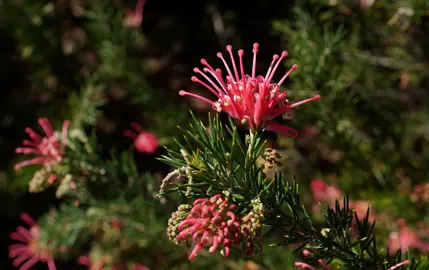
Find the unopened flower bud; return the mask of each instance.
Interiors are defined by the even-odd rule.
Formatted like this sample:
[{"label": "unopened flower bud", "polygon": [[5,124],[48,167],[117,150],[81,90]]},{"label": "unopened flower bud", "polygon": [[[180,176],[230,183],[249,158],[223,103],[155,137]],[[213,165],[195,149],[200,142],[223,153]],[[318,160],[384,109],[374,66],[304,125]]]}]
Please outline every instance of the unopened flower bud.
[{"label": "unopened flower bud", "polygon": [[179,206],[177,211],[172,213],[171,217],[168,221],[167,234],[170,240],[179,245],[179,241],[177,239],[178,230],[178,226],[188,215],[192,207],[192,206],[187,204],[183,204]]}]

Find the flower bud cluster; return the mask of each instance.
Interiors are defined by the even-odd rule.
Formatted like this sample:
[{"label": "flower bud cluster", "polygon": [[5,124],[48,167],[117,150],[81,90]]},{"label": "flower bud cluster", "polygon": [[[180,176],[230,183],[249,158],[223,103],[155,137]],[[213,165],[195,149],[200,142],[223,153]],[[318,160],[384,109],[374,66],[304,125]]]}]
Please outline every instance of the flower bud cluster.
[{"label": "flower bud cluster", "polygon": [[262,247],[259,241],[260,241],[261,230],[263,222],[264,216],[264,208],[262,203],[261,203],[259,197],[251,201],[253,209],[246,215],[241,218],[241,226],[240,231],[243,238],[243,251],[244,255],[248,256],[252,256],[256,253],[262,251]]},{"label": "flower bud cluster", "polygon": [[192,208],[192,206],[187,204],[183,204],[179,206],[177,211],[173,212],[168,222],[167,234],[170,240],[177,244],[179,244],[179,242],[177,238],[178,233],[178,227],[181,222],[187,217],[189,213]]}]

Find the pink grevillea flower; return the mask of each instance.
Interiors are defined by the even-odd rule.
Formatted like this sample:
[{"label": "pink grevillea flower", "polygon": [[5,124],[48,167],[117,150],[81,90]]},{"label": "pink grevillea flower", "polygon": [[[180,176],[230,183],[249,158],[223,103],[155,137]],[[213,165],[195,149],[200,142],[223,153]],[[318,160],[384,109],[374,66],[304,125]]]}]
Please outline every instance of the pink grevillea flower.
[{"label": "pink grevillea flower", "polygon": [[128,28],[136,28],[140,27],[141,24],[143,19],[143,9],[146,2],[146,0],[138,0],[136,7],[134,11],[128,10],[125,15],[125,17],[123,21],[123,25]]},{"label": "pink grevillea flower", "polygon": [[123,134],[125,136],[130,138],[134,140],[134,145],[138,152],[144,152],[149,154],[153,154],[159,146],[159,139],[153,134],[149,132],[145,131],[141,125],[135,122],[133,122],[130,124],[133,130],[125,130]]},{"label": "pink grevillea flower", "polygon": [[334,185],[329,185],[324,181],[320,179],[313,179],[310,183],[310,187],[312,191],[313,199],[314,203],[313,204],[313,211],[318,212],[322,211],[321,210],[319,202],[323,203],[327,203],[331,208],[335,205],[335,201],[340,199],[343,195],[342,191],[337,187]]},{"label": "pink grevillea flower", "polygon": [[289,127],[281,125],[271,120],[278,116],[287,113],[291,113],[292,109],[307,102],[320,99],[319,95],[313,97],[293,104],[290,104],[286,97],[287,93],[281,90],[280,87],[290,73],[299,67],[295,65],[282,77],[278,83],[271,83],[275,72],[281,62],[288,54],[285,50],[280,56],[275,54],[268,70],[265,76],[260,75],[256,76],[256,58],[259,48],[259,44],[255,43],[253,46],[253,63],[251,76],[247,75],[244,70],[243,63],[244,50],[238,50],[240,72],[238,71],[237,64],[234,58],[231,44],[226,47],[231,59],[232,69],[228,64],[223,55],[219,52],[216,56],[221,59],[228,74],[223,78],[221,69],[214,69],[205,59],[201,59],[201,63],[205,66],[202,70],[198,68],[194,68],[194,72],[203,77],[207,83],[195,76],[191,78],[193,82],[199,83],[208,89],[216,96],[217,100],[213,101],[199,95],[182,90],[178,93],[183,96],[191,96],[211,104],[213,109],[219,112],[223,111],[227,112],[230,116],[248,124],[250,129],[255,131],[265,127],[269,130],[277,131],[288,137],[297,137],[297,132]]},{"label": "pink grevillea flower", "polygon": [[422,241],[416,231],[410,229],[405,223],[402,219],[398,221],[401,227],[399,232],[391,232],[389,236],[388,243],[389,250],[392,255],[394,253],[398,250],[402,250],[400,251],[405,252],[410,248],[415,248],[423,252],[429,252],[429,243]]},{"label": "pink grevillea flower", "polygon": [[179,233],[176,240],[180,241],[191,240],[196,244],[189,256],[190,260],[194,259],[202,248],[209,247],[209,252],[212,253],[216,252],[217,248],[220,247],[224,256],[229,257],[231,245],[236,245],[237,247],[240,243],[239,235],[240,227],[240,222],[232,211],[232,210],[236,209],[237,206],[228,202],[221,194],[218,194],[209,199],[199,199],[195,200],[193,207],[187,217],[179,224],[178,229]]},{"label": "pink grevillea flower", "polygon": [[68,120],[64,121],[61,133],[61,135],[55,133],[50,122],[47,117],[37,119],[46,136],[42,137],[30,128],[28,126],[25,130],[33,141],[25,140],[23,142],[24,147],[20,147],[16,148],[16,153],[31,154],[37,155],[35,158],[17,163],[14,167],[17,170],[25,166],[36,164],[42,164],[45,168],[50,169],[52,165],[56,164],[61,161],[63,158],[65,146],[65,139],[67,136],[67,132],[69,124]]},{"label": "pink grevillea flower", "polygon": [[52,256],[52,252],[47,248],[46,244],[40,242],[40,229],[32,218],[28,214],[24,213],[20,215],[23,221],[24,220],[30,228],[28,229],[20,226],[15,230],[17,231],[10,234],[10,238],[17,241],[22,242],[18,244],[13,244],[9,246],[9,257],[13,259],[13,265],[17,268],[20,264],[19,270],[28,270],[38,262],[42,262],[47,263],[49,270],[57,270]]}]

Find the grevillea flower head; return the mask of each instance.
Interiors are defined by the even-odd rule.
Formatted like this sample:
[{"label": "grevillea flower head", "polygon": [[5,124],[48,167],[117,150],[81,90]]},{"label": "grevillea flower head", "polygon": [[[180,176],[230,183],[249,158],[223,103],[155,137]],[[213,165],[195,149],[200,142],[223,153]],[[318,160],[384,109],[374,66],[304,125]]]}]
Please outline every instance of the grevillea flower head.
[{"label": "grevillea flower head", "polygon": [[16,148],[16,153],[29,154],[37,155],[33,159],[27,160],[18,163],[13,167],[17,170],[25,166],[36,164],[42,164],[45,168],[50,169],[54,165],[62,161],[65,147],[68,127],[70,122],[68,120],[64,121],[61,133],[61,135],[57,134],[53,129],[51,124],[47,117],[37,119],[46,136],[42,137],[30,128],[28,126],[25,130],[33,141],[25,140],[23,142],[24,147],[20,147]]},{"label": "grevillea flower head", "polygon": [[22,242],[18,244],[13,244],[9,246],[9,257],[13,259],[13,265],[16,267],[20,266],[18,270],[28,270],[38,262],[42,262],[47,263],[49,270],[57,270],[53,259],[52,252],[48,247],[46,243],[40,241],[40,229],[32,218],[28,214],[24,213],[20,216],[27,224],[30,228],[25,228],[21,226],[18,227],[15,232],[11,233],[10,236],[11,239]]},{"label": "grevillea flower head", "polygon": [[232,245],[239,246],[240,242],[239,234],[240,232],[240,222],[232,211],[238,206],[227,201],[222,194],[217,194],[209,199],[203,198],[195,200],[193,206],[188,215],[179,225],[177,239],[179,241],[191,241],[195,243],[195,245],[189,256],[189,260],[193,260],[201,249],[205,247],[209,247],[209,252],[212,253],[216,252],[217,248],[221,248],[221,252],[225,257],[229,256],[231,247]]},{"label": "grevillea flower head", "polygon": [[159,139],[153,134],[144,130],[142,126],[139,123],[133,122],[130,124],[133,130],[128,130],[128,129],[124,131],[123,135],[130,138],[134,140],[134,145],[136,149],[138,152],[142,152],[150,154],[152,154],[156,151],[159,146]]},{"label": "grevillea flower head", "polygon": [[259,48],[259,44],[255,43],[253,46],[253,62],[251,75],[247,75],[244,70],[243,63],[244,50],[238,50],[239,64],[235,61],[231,45],[227,45],[226,49],[230,56],[232,68],[227,62],[223,55],[219,52],[217,56],[224,64],[227,74],[224,79],[221,69],[214,69],[205,59],[201,59],[201,63],[205,66],[202,70],[198,68],[194,68],[194,72],[198,74],[206,80],[206,82],[195,76],[191,78],[193,82],[199,83],[208,89],[216,96],[217,100],[213,101],[199,95],[182,90],[178,93],[183,96],[191,96],[211,104],[214,110],[218,112],[225,111],[232,117],[248,124],[251,130],[256,131],[262,128],[279,132],[288,137],[297,137],[297,132],[289,127],[281,125],[272,121],[275,117],[287,113],[291,113],[292,109],[307,102],[320,99],[319,94],[313,97],[305,100],[290,104],[286,97],[287,93],[281,90],[280,87],[291,72],[297,69],[298,65],[293,65],[291,69],[282,77],[278,83],[271,83],[275,72],[282,61],[289,54],[284,50],[280,56],[275,54],[265,76],[260,75],[256,75],[256,58]]}]

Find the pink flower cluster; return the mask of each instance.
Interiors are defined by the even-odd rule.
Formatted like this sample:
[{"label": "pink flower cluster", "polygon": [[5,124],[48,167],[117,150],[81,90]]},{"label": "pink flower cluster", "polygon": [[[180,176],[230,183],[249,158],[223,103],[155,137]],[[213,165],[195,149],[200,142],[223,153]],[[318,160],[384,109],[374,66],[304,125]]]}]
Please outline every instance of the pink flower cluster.
[{"label": "pink flower cluster", "polygon": [[188,215],[178,226],[179,233],[176,240],[183,241],[190,240],[196,244],[189,256],[190,260],[194,259],[202,248],[209,247],[209,252],[212,253],[216,252],[217,248],[220,247],[224,256],[227,257],[230,253],[231,245],[239,246],[240,242],[240,222],[232,211],[232,210],[236,209],[236,205],[229,203],[220,193],[208,199],[202,198],[194,201],[193,207]]},{"label": "pink flower cluster", "polygon": [[139,123],[133,122],[130,124],[133,130],[128,130],[128,129],[123,132],[123,135],[130,138],[134,140],[134,145],[136,149],[138,152],[142,152],[150,154],[152,154],[156,151],[159,146],[159,139],[153,134],[144,130],[142,126]]},{"label": "pink flower cluster", "polygon": [[47,248],[46,244],[40,243],[40,229],[32,218],[28,214],[24,213],[21,216],[22,220],[26,222],[29,227],[29,229],[20,226],[15,230],[17,231],[10,234],[10,238],[21,243],[9,245],[9,257],[13,259],[13,265],[17,268],[20,264],[19,270],[28,270],[33,266],[40,261],[41,262],[47,263],[49,270],[57,270],[53,259],[52,252]]},{"label": "pink flower cluster", "polygon": [[45,118],[39,118],[38,121],[46,136],[42,137],[29,127],[28,126],[25,130],[31,138],[33,140],[24,140],[23,143],[24,147],[20,147],[16,148],[16,153],[29,154],[37,155],[33,159],[27,160],[18,163],[13,167],[17,170],[25,166],[36,164],[42,164],[45,168],[49,169],[63,159],[65,144],[65,139],[67,136],[67,132],[69,124],[68,120],[64,121],[60,137],[55,133],[48,118],[44,117]]},{"label": "pink flower cluster", "polygon": [[397,221],[400,227],[399,232],[391,232],[389,236],[388,245],[390,253],[395,253],[398,249],[405,253],[408,249],[413,248],[418,249],[423,252],[429,252],[429,243],[422,241],[418,233],[408,227],[403,219]]},{"label": "pink flower cluster", "polygon": [[248,124],[250,129],[254,131],[264,128],[282,133],[285,137],[296,137],[297,133],[294,129],[284,126],[272,121],[277,116],[287,113],[291,113],[292,109],[307,102],[320,99],[319,94],[311,98],[291,104],[286,98],[287,92],[280,90],[280,87],[291,72],[297,69],[298,65],[293,65],[291,69],[282,77],[278,83],[271,83],[275,72],[282,61],[289,54],[284,50],[280,56],[275,54],[265,76],[260,75],[256,76],[256,58],[259,48],[259,44],[255,43],[253,46],[253,62],[251,76],[247,75],[244,70],[243,63],[244,50],[238,50],[240,72],[234,57],[231,44],[226,47],[231,60],[232,67],[228,64],[221,52],[216,55],[223,63],[228,74],[223,78],[221,69],[214,69],[205,59],[201,59],[201,64],[205,66],[202,70],[198,68],[194,68],[194,72],[198,74],[206,80],[206,82],[195,76],[191,78],[193,82],[201,84],[215,95],[217,99],[216,102],[196,94],[182,90],[178,93],[183,96],[191,96],[199,99],[212,105],[212,108],[218,112],[225,111],[232,117]]}]

